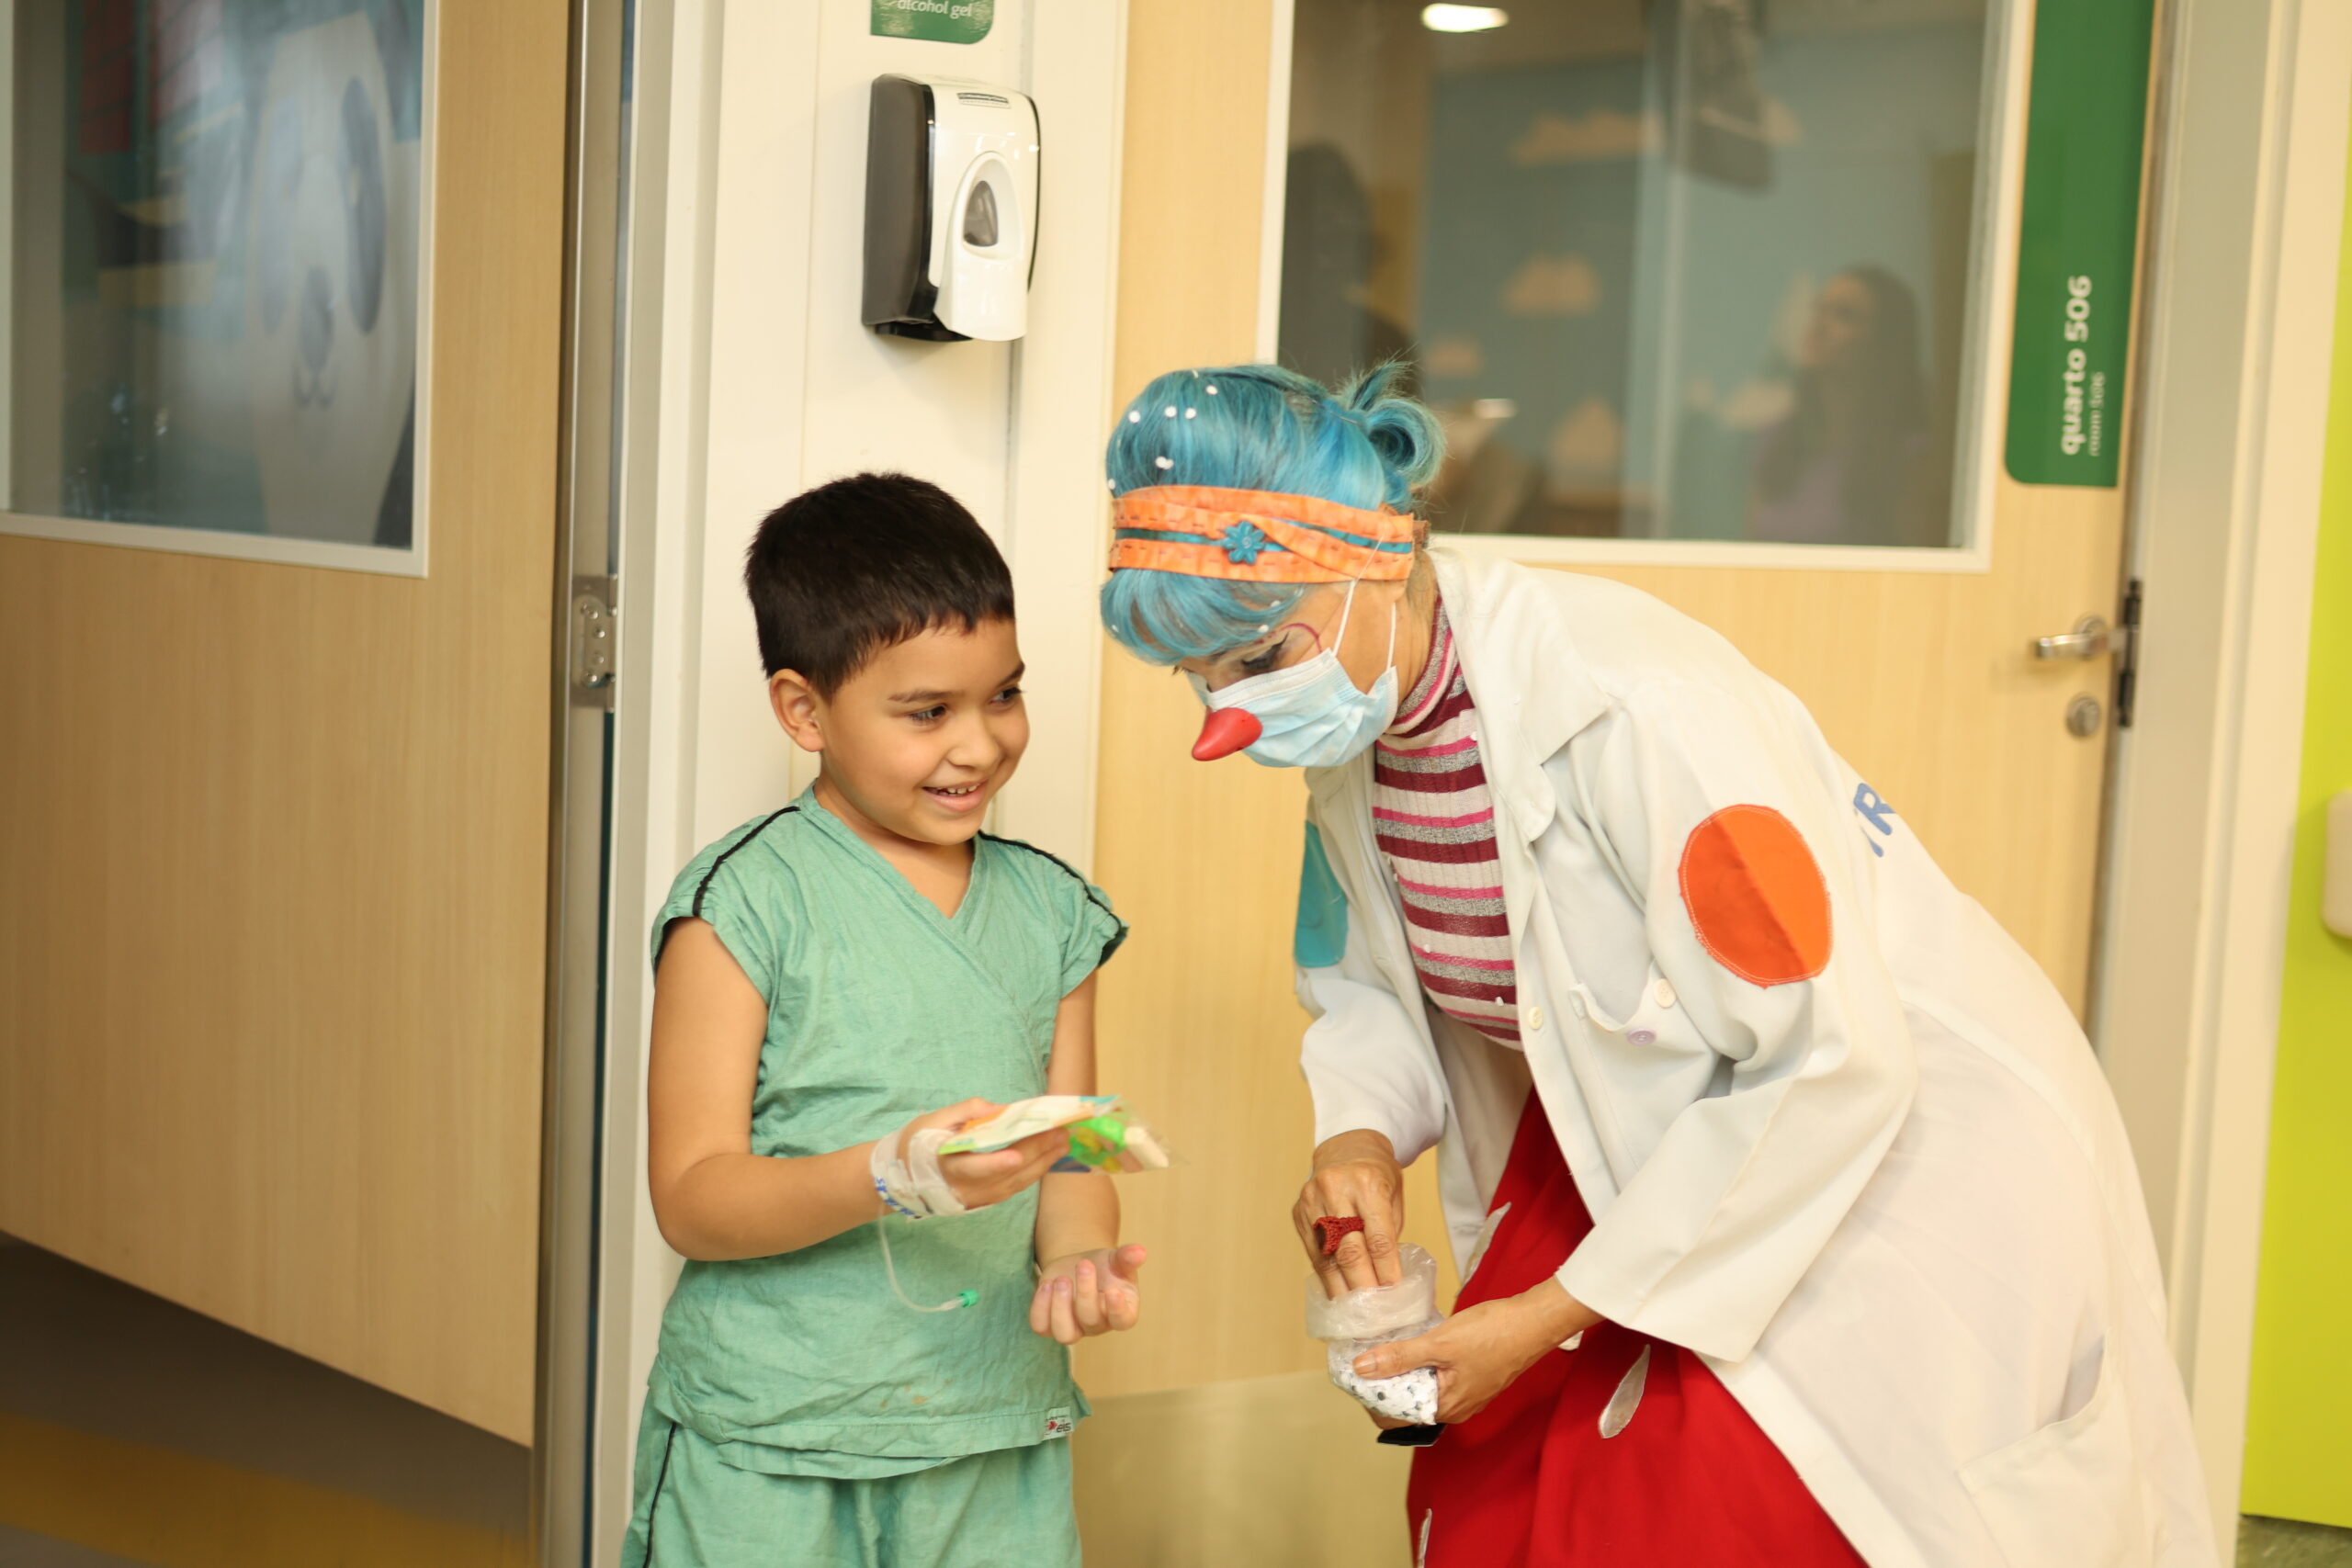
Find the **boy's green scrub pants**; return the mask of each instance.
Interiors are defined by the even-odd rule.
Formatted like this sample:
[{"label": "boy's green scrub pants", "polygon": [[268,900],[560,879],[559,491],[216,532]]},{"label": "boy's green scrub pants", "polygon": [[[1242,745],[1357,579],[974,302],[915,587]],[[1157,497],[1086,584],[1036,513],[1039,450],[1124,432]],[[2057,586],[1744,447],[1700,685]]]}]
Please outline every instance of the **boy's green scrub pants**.
[{"label": "boy's green scrub pants", "polygon": [[634,1511],[621,1556],[622,1568],[1080,1568],[1080,1557],[1072,1509],[1069,1443],[1063,1438],[960,1458],[899,1475],[867,1480],[770,1473],[729,1463],[715,1445],[649,1407],[637,1454]]}]

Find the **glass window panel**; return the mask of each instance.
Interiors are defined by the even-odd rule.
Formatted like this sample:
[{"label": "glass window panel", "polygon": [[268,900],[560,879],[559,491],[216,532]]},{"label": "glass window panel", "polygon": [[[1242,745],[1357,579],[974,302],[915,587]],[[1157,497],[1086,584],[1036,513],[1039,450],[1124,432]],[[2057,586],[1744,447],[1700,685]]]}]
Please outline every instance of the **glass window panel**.
[{"label": "glass window panel", "polygon": [[413,542],[424,0],[16,0],[9,11],[6,505],[11,512],[405,548]]},{"label": "glass window panel", "polygon": [[1928,547],[1965,543],[1953,503],[1982,107],[1988,89],[1985,0],[1516,0],[1484,31],[1442,32],[1425,24],[1419,0],[1297,0],[1279,345],[1283,362],[1328,379],[1385,359],[1403,358],[1447,425],[1452,453],[1431,501],[1437,528],[1476,533]]}]

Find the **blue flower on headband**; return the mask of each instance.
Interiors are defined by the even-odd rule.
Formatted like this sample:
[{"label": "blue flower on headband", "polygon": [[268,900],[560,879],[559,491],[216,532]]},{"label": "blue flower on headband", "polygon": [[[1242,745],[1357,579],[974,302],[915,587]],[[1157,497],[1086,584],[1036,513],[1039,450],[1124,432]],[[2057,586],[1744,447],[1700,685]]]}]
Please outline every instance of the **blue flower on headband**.
[{"label": "blue flower on headband", "polygon": [[1261,530],[1250,522],[1242,521],[1232,525],[1222,534],[1220,541],[1230,561],[1245,565],[1253,564],[1260,555],[1273,546]]}]

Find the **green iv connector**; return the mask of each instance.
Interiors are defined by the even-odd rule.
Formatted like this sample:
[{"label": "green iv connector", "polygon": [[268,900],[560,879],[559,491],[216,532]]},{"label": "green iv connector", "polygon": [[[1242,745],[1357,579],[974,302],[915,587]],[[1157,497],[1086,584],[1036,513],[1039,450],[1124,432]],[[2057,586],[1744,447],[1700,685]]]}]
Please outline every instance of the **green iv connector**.
[{"label": "green iv connector", "polygon": [[971,1289],[965,1289],[958,1293],[957,1303],[960,1307],[968,1308],[978,1305],[979,1299],[978,1292]]}]

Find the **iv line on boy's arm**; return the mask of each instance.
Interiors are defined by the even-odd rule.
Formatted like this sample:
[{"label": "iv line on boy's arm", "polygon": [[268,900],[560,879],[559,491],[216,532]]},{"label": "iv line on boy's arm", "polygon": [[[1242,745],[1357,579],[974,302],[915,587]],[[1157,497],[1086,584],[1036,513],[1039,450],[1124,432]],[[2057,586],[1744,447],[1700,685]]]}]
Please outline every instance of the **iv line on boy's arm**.
[{"label": "iv line on boy's arm", "polygon": [[887,1274],[895,1295],[910,1309],[923,1313],[949,1312],[978,1304],[978,1292],[967,1287],[951,1299],[928,1306],[910,1298],[897,1274],[888,1237],[896,1216],[910,1220],[966,1213],[967,1207],[941,1170],[940,1147],[952,1135],[946,1128],[931,1128],[894,1133],[876,1142],[869,1158],[875,1190],[888,1212],[876,1224]]},{"label": "iv line on boy's arm", "polygon": [[[896,1272],[889,1237],[894,1215],[910,1221],[961,1213],[971,1208],[944,1173],[943,1156],[994,1152],[1058,1134],[1063,1145],[1055,1152],[1054,1169],[1069,1174],[1165,1168],[1168,1157],[1146,1127],[1125,1115],[1116,1096],[1047,1095],[1013,1103],[986,1120],[953,1128],[911,1124],[871,1145],[869,1167],[875,1192],[888,1212],[876,1224],[887,1273],[894,1294],[911,1310],[932,1314],[976,1305],[978,1294],[968,1289],[935,1305],[918,1303],[907,1293]],[[1110,1208],[1109,1235],[1086,1245],[1115,1245],[1115,1202]]]},{"label": "iv line on boy's arm", "polygon": [[[968,1288],[936,1304],[919,1303],[907,1293],[897,1274],[888,1236],[896,1219],[910,1221],[961,1214],[975,1207],[984,1207],[1032,1183],[1044,1170],[1025,1177],[1009,1177],[1012,1184],[1004,1192],[968,1204],[943,1169],[943,1152],[965,1131],[967,1124],[922,1126],[923,1117],[876,1141],[870,1148],[869,1168],[874,1191],[887,1211],[876,1224],[887,1273],[893,1292],[909,1309],[925,1313],[949,1312],[978,1304],[978,1293]],[[958,1148],[957,1153],[996,1155],[1016,1145],[1043,1140],[1044,1134],[1032,1133],[981,1152]],[[1016,1169],[1026,1169],[1034,1158],[1061,1158],[1060,1149],[1041,1144],[1038,1151],[1023,1158]]]},{"label": "iv line on boy's arm", "polygon": [[922,1313],[939,1313],[954,1311],[977,1305],[979,1300],[978,1292],[968,1288],[959,1291],[955,1298],[931,1305],[921,1304],[907,1294],[896,1272],[889,1242],[890,1218],[887,1216],[876,1224],[887,1274],[893,1291],[902,1303],[912,1310]]}]

